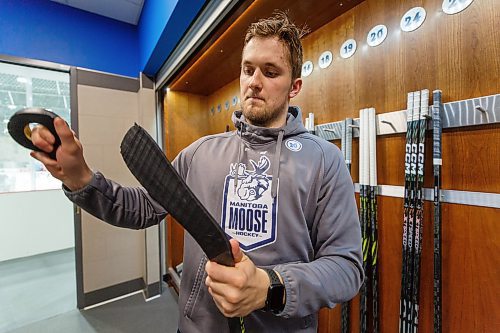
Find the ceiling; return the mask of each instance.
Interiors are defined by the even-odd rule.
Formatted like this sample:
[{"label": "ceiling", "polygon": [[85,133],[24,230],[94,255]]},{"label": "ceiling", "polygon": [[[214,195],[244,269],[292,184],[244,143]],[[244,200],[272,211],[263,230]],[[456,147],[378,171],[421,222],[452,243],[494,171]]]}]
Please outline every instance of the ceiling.
[{"label": "ceiling", "polygon": [[241,54],[243,47],[243,39],[246,30],[250,23],[254,22],[259,18],[269,17],[277,9],[288,11],[293,22],[300,27],[306,25],[310,31],[314,31],[365,0],[324,0],[320,1],[306,0],[299,1],[295,0],[247,0],[241,5],[245,8],[243,12],[235,11],[232,16],[225,20],[211,38],[206,41],[204,45],[179,72],[168,87],[174,91],[180,91],[208,96],[230,82],[238,78],[240,71]]},{"label": "ceiling", "polygon": [[145,0],[50,0],[52,1],[86,11],[130,24],[137,25],[140,17],[143,6]]}]

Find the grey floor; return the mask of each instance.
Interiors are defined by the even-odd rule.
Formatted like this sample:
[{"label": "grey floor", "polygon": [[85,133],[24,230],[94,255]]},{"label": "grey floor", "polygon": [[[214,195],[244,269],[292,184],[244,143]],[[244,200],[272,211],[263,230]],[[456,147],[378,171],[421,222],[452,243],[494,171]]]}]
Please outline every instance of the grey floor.
[{"label": "grey floor", "polygon": [[[74,258],[73,249],[55,252],[54,253],[0,263],[0,333],[47,333],[62,332],[73,333],[116,332],[173,333],[177,332],[178,311],[176,299],[165,285],[163,295],[147,302],[141,293],[87,310],[76,310],[76,303]],[[56,295],[54,289],[63,290]]]},{"label": "grey floor", "polygon": [[15,328],[76,309],[76,286],[74,248],[23,258],[0,262],[0,332],[7,332]]},{"label": "grey floor", "polygon": [[95,308],[80,311],[76,310],[47,319],[10,331],[9,333],[52,333],[56,332],[81,333],[93,333],[97,332],[110,333],[173,333],[177,332],[177,325],[178,315],[177,304],[175,300],[167,289],[161,297],[145,302],[142,294],[138,294],[110,303]]}]

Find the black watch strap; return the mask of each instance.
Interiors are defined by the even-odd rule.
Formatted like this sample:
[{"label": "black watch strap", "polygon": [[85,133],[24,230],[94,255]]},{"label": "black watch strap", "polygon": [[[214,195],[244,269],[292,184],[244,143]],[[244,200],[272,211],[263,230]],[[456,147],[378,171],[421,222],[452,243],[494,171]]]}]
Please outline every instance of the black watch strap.
[{"label": "black watch strap", "polygon": [[274,313],[278,313],[282,311],[285,305],[283,301],[285,290],[284,286],[279,278],[278,274],[272,269],[263,268],[268,275],[270,280],[270,284],[267,295],[266,303],[263,309],[265,311],[270,311]]},{"label": "black watch strap", "polygon": [[277,273],[272,269],[264,269],[268,275],[269,277],[271,286],[279,284],[282,284],[279,278]]}]

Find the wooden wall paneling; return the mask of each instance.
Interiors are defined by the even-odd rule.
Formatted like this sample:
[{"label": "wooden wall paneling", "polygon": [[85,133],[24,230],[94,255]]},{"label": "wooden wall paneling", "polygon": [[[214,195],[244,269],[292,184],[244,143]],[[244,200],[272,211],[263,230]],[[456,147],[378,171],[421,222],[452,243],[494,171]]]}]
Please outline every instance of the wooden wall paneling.
[{"label": "wooden wall paneling", "polygon": [[[234,111],[241,109],[239,101],[240,96],[239,79],[236,79],[215,92],[207,98],[209,107],[210,108],[214,107],[215,113],[210,115],[208,124],[211,133],[218,133],[225,132],[228,125],[230,131],[234,130],[235,128],[231,118]],[[238,100],[237,104],[233,107],[232,102],[233,96],[237,96]],[[229,103],[229,108],[227,111],[224,104],[227,100]],[[217,107],[220,103],[221,107],[221,112],[217,112]]]},{"label": "wooden wall paneling", "polygon": [[199,138],[210,133],[209,129],[206,125],[208,120],[208,107],[207,98],[204,96],[174,91],[171,90],[166,93],[164,104],[165,108],[164,126],[165,130],[165,145],[168,158],[172,160],[181,150]]},{"label": "wooden wall paneling", "polygon": [[167,267],[171,267],[174,268],[178,265],[183,262],[184,233],[183,227],[174,219],[170,216],[167,216],[166,223],[167,231],[166,229],[167,237],[167,252],[168,254],[166,259]]},{"label": "wooden wall paneling", "polygon": [[[292,101],[308,112],[315,112],[317,121],[321,123],[336,121],[349,117],[359,117],[359,109],[367,107],[375,107],[378,114],[405,109],[407,92],[427,88],[431,91],[438,88],[443,91],[443,102],[495,94],[500,90],[500,82],[495,78],[499,75],[500,61],[500,42],[500,31],[491,24],[479,24],[479,22],[495,22],[500,20],[499,11],[493,0],[475,1],[465,12],[448,16],[441,11],[441,0],[416,1],[385,0],[381,1],[367,0],[304,38],[303,42],[305,60],[313,60],[316,68],[310,76],[304,78],[303,91]],[[401,32],[398,25],[403,14],[414,6],[424,6],[427,11],[427,18],[419,29],[410,33]],[[382,44],[373,48],[366,45],[366,34],[376,24],[385,24],[388,29],[388,36]],[[358,44],[357,52],[350,59],[341,59],[337,50],[347,38],[355,38]],[[324,50],[331,50],[334,55],[333,65],[323,70],[317,69],[317,59]]]},{"label": "wooden wall paneling", "polygon": [[443,101],[451,101],[499,93],[500,84],[499,78],[500,62],[500,32],[498,28],[498,22],[500,22],[500,11],[497,0],[473,1],[467,10],[457,15],[446,15],[441,12],[434,12],[435,20],[439,22],[436,26],[434,33],[437,38],[434,47],[437,51],[438,66],[435,74],[439,88],[443,90]]},{"label": "wooden wall paneling", "polygon": [[493,124],[487,126],[464,128],[458,128],[444,131],[442,141],[443,154],[442,179],[442,187],[446,189],[452,189],[470,191],[500,193],[500,124]]},{"label": "wooden wall paneling", "polygon": [[442,292],[443,302],[443,332],[483,332],[492,333],[500,331],[500,308],[498,304],[498,296],[500,292],[500,288],[497,282],[500,275],[500,259],[498,255],[500,246],[500,235],[498,225],[500,218],[500,209],[447,204],[443,204],[442,214],[443,218],[442,230],[443,234],[442,254],[443,258],[442,266],[443,288]]},{"label": "wooden wall paneling", "polygon": [[[166,153],[169,160],[173,160],[181,150],[199,138],[210,133],[207,125],[208,117],[208,107],[207,98],[203,96],[173,91],[169,90],[164,97],[164,115],[165,143]],[[168,253],[167,264],[171,267],[175,267],[183,261],[183,240],[184,230],[173,218],[167,217],[167,245]]]},{"label": "wooden wall paneling", "polygon": [[341,324],[340,320],[341,314],[341,308],[340,304],[332,309],[322,308],[319,313],[318,328],[318,332],[341,332]]},{"label": "wooden wall paneling", "polygon": [[[307,77],[303,77],[303,82],[302,91],[295,98],[291,100],[291,104],[300,106],[305,116],[310,112],[315,113],[315,123],[324,123],[351,117],[356,113],[355,109],[356,105],[355,100],[355,90],[351,88],[355,77],[354,62],[353,58],[346,59],[344,64],[339,55],[338,50],[341,45],[337,41],[352,38],[352,31],[354,28],[354,18],[349,12],[335,19],[337,29],[327,29],[333,23],[329,23],[324,27],[311,33],[303,39],[304,57],[304,62],[309,60],[313,62],[314,66],[313,73]],[[325,69],[320,70],[318,66],[318,59],[321,53],[329,49],[333,55],[333,60],[331,65]],[[336,98],[329,98],[326,96],[336,96]]]}]

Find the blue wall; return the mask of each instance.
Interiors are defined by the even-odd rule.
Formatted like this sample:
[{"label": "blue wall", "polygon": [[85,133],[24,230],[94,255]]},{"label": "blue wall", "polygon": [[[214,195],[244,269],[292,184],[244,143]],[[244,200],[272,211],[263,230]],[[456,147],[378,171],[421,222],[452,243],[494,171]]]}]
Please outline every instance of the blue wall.
[{"label": "blue wall", "polygon": [[205,0],[146,0],[142,12],[138,27],[139,31],[140,65],[143,72],[152,76],[156,74],[167,57],[172,51],[198,13],[203,7]]},{"label": "blue wall", "polygon": [[146,0],[138,26],[132,25],[46,0],[0,0],[0,54],[47,61],[128,76],[137,77],[141,71],[149,75],[154,76],[205,3],[205,0]]},{"label": "blue wall", "polygon": [[0,0],[0,54],[54,62],[67,65],[76,66],[123,75],[137,77],[140,70],[137,26],[124,23],[46,0]]},{"label": "blue wall", "polygon": [[138,26],[139,46],[139,62],[141,68],[145,68],[152,54],[171,15],[179,0],[145,0]]}]

